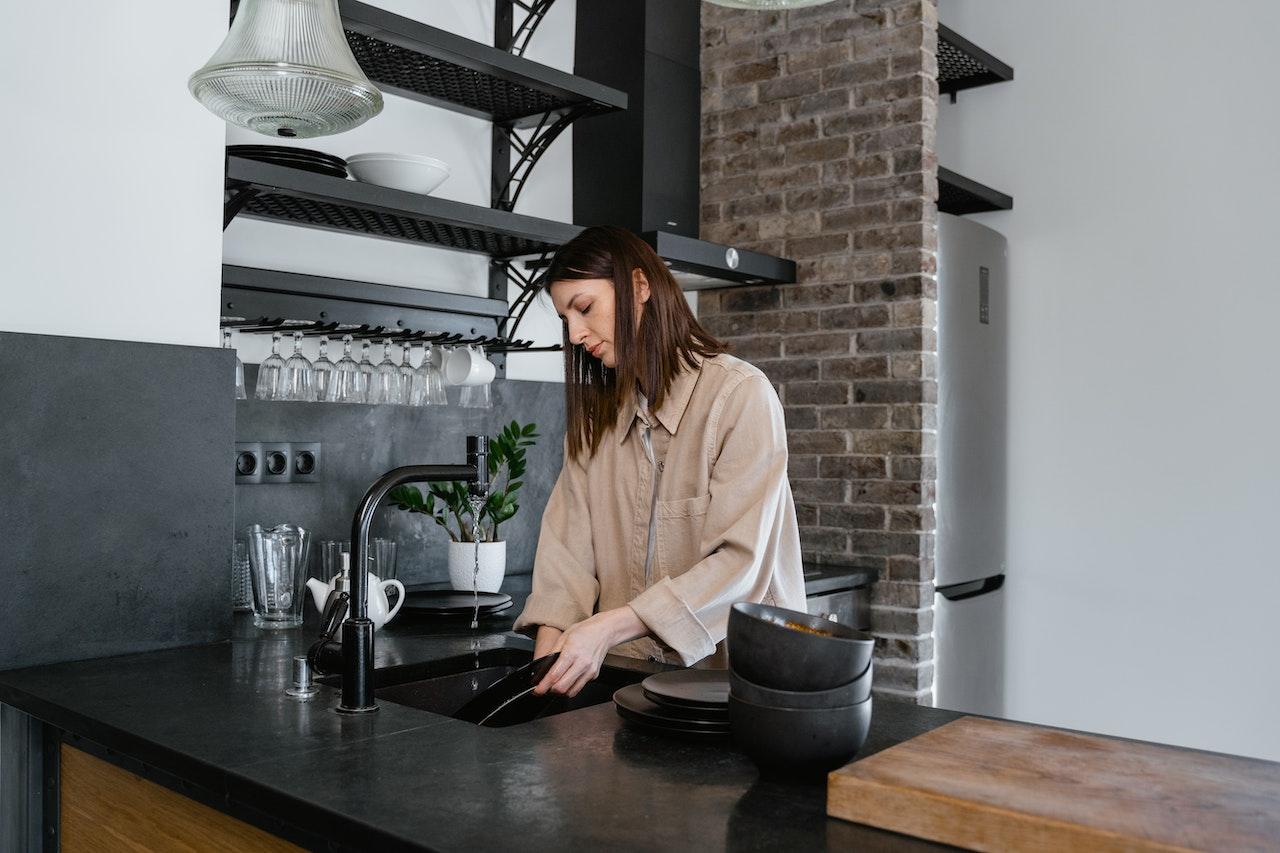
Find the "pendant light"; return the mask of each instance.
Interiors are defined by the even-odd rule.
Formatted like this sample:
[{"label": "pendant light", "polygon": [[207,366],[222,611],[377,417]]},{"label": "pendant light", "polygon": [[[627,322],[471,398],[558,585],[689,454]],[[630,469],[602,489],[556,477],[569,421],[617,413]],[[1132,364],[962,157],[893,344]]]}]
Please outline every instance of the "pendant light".
[{"label": "pendant light", "polygon": [[761,11],[783,10],[820,5],[832,0],[708,0],[714,4],[731,8]]},{"label": "pendant light", "polygon": [[303,138],[336,134],[358,126],[381,111],[384,99],[359,67],[346,41],[336,0],[242,0],[226,38],[206,64],[189,78],[188,89],[206,108],[228,122],[272,137]]}]

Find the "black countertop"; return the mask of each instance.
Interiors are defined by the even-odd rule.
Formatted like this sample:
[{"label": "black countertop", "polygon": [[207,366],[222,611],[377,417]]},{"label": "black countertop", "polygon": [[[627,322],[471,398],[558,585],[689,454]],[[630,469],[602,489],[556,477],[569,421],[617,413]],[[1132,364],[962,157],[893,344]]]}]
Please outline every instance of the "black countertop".
[{"label": "black countertop", "polygon": [[[303,845],[323,849],[485,850],[644,849],[936,849],[934,845],[825,817],[825,784],[761,780],[752,762],[726,743],[681,742],[626,727],[608,703],[504,729],[488,729],[384,701],[376,715],[337,715],[337,690],[325,686],[313,700],[301,702],[285,697],[291,657],[306,651],[313,631],[259,632],[240,616],[233,641],[209,645],[0,672],[0,699],[64,731],[67,742]],[[477,650],[530,647],[527,639],[508,633],[515,607],[470,633],[465,624],[442,625],[404,619],[377,633],[378,667],[470,656]],[[958,714],[878,699],[864,756],[953,720]]]}]

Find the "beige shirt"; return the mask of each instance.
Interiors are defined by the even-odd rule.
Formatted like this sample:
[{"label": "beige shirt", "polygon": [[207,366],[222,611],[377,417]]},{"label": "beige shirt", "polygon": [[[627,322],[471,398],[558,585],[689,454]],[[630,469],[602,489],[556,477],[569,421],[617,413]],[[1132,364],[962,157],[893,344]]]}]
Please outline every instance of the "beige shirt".
[{"label": "beige shirt", "polygon": [[630,605],[653,636],[618,646],[614,653],[691,665],[716,654],[703,665],[725,666],[724,641],[730,605],[740,601],[765,602],[803,611],[805,602],[799,536],[787,470],[786,432],[781,404],[768,379],[758,369],[730,355],[718,355],[675,377],[661,408],[651,416],[635,399],[622,410],[617,428],[605,436],[591,459],[566,460],[544,513],[534,567],[532,592],[514,628],[533,635],[540,624],[565,629],[597,612]]}]

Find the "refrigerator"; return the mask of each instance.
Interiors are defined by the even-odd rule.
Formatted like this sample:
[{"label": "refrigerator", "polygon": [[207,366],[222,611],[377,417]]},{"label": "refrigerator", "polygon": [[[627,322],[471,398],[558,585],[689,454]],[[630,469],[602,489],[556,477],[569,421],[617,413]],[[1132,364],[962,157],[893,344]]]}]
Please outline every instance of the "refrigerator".
[{"label": "refrigerator", "polygon": [[957,216],[939,213],[938,261],[938,403],[934,637],[936,706],[971,713],[1002,715],[1004,708],[1006,461],[1006,422],[1008,363],[1008,313],[1007,246],[1005,238],[993,229]]}]

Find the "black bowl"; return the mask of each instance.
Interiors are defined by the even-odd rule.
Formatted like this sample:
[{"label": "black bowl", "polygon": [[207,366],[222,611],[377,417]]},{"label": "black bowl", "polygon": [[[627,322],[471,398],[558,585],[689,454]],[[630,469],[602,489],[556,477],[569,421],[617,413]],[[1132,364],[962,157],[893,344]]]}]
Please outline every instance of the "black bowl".
[{"label": "black bowl", "polygon": [[844,707],[866,701],[870,696],[872,681],[872,668],[869,664],[867,669],[853,681],[830,690],[822,691],[793,691],[777,690],[757,685],[730,669],[730,693],[746,702],[767,707],[794,709],[820,709]]},{"label": "black bowl", "polygon": [[729,701],[730,728],[734,744],[754,760],[763,772],[772,775],[814,776],[841,767],[853,759],[866,740],[872,715],[872,698],[851,706],[823,709],[790,709],[765,707],[746,702],[731,694]]},{"label": "black bowl", "polygon": [[728,623],[728,650],[731,666],[740,675],[757,685],[776,690],[799,691],[826,691],[845,685],[859,677],[870,663],[875,642],[870,635],[820,617],[772,606],[750,603],[737,603],[732,607]]}]

